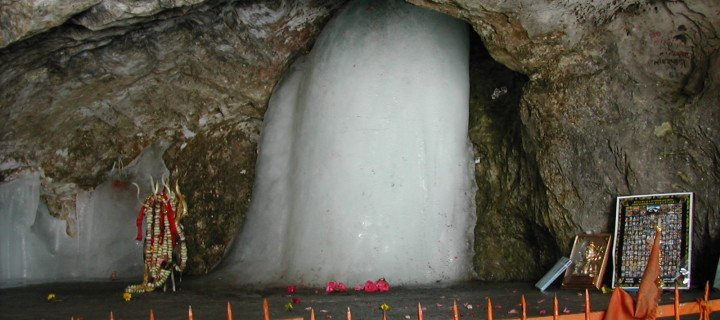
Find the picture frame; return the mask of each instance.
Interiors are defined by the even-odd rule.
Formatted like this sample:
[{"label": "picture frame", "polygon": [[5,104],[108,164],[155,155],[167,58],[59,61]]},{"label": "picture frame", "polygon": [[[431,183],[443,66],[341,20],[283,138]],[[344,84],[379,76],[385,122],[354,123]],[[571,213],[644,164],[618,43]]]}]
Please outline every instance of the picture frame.
[{"label": "picture frame", "polygon": [[690,289],[692,241],[692,228],[694,196],[691,192],[674,193],[625,196],[617,197],[615,230],[613,250],[613,275],[612,284],[613,288],[635,289],[639,287],[647,262],[655,234],[655,227],[661,227],[660,269],[661,289],[674,289],[676,281],[679,289]]},{"label": "picture frame", "polygon": [[570,256],[571,263],[565,273],[562,284],[562,288],[574,289],[594,287],[600,289],[602,284],[608,262],[608,258],[610,253],[610,247],[612,236],[607,233],[600,233],[596,234],[580,234],[576,235]]}]

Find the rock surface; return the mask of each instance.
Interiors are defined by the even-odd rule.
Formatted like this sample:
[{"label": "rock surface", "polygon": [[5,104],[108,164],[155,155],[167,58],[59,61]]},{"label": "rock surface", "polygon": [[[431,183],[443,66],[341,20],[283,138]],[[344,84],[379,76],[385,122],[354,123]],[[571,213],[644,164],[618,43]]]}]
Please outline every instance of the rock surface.
[{"label": "rock surface", "polygon": [[335,6],[322,2],[268,1],[247,4],[235,2],[207,5],[190,12],[162,12],[149,22],[93,32],[67,24],[52,31],[0,50],[0,122],[4,124],[0,131],[0,175],[5,181],[24,171],[43,171],[45,200],[56,218],[71,219],[74,215],[76,194],[82,189],[89,190],[100,184],[112,167],[127,164],[154,141],[166,141],[168,148],[165,159],[174,179],[178,179],[192,209],[185,222],[191,255],[196,259],[188,267],[190,272],[204,273],[217,263],[241,222],[249,200],[256,154],[256,143],[265,108],[273,87],[295,54],[305,49]]},{"label": "rock surface", "polygon": [[[481,280],[536,279],[558,256],[569,251],[575,234],[586,231],[613,231],[614,198],[619,195],[695,191],[694,257],[716,262],[720,253],[720,151],[719,91],[720,2],[695,0],[648,3],[644,1],[408,0],[417,5],[438,10],[470,22],[496,65],[477,49],[472,66],[471,136],[477,153],[478,215],[475,268]],[[44,171],[45,199],[56,217],[67,216],[78,190],[96,187],[119,158],[127,163],[155,141],[168,140],[167,162],[188,195],[193,214],[187,220],[195,252],[203,254],[189,267],[196,273],[206,272],[218,261],[244,213],[251,191],[257,136],[270,92],[295,53],[306,49],[338,3],[318,1],[98,1],[0,1],[0,123],[0,182],[26,170]],[[695,279],[710,279],[714,266],[695,262]],[[479,74],[494,74],[492,82]],[[229,226],[216,227],[219,220]]]},{"label": "rock surface", "polygon": [[[508,67],[529,76],[529,82],[524,86],[518,116],[509,117],[520,127],[508,126],[521,132],[517,137],[523,148],[502,152],[493,160],[505,165],[507,169],[494,172],[478,169],[479,186],[483,176],[504,175],[512,178],[519,170],[523,175],[507,188],[490,193],[496,199],[504,199],[506,192],[513,192],[511,199],[487,210],[492,214],[525,213],[486,233],[483,226],[478,226],[476,250],[497,252],[492,240],[526,245],[510,245],[502,256],[493,259],[475,258],[480,279],[533,278],[532,269],[514,273],[518,264],[557,246],[561,252],[569,252],[575,234],[586,231],[613,231],[614,197],[621,195],[691,191],[696,193],[696,215],[694,223],[694,259],[701,255],[705,261],[716,261],[719,253],[720,227],[718,175],[718,82],[718,33],[720,29],[720,4],[703,1],[684,1],[667,3],[559,1],[548,2],[522,1],[411,1],[416,4],[442,11],[470,22],[494,59]],[[695,263],[697,279],[710,279],[712,265]],[[543,238],[555,241],[537,246],[535,241]],[[506,230],[518,233],[510,238]],[[534,276],[540,275],[542,269],[535,269]],[[478,211],[480,221],[486,212]]]}]

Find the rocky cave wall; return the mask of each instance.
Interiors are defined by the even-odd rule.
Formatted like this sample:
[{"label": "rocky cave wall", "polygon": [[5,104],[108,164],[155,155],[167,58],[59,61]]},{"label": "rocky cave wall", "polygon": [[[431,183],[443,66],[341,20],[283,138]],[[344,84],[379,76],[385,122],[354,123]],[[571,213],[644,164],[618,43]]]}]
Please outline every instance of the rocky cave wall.
[{"label": "rocky cave wall", "polygon": [[[708,279],[720,254],[718,103],[720,4],[709,1],[479,1],[409,0],[413,4],[441,11],[469,22],[477,33],[471,61],[471,121],[469,134],[475,146],[478,214],[475,268],[481,280],[535,279],[559,256],[569,251],[574,234],[585,231],[613,231],[614,198],[619,195],[688,191],[696,192],[694,256],[713,263],[695,264],[695,279]],[[192,212],[185,223],[189,233],[190,273],[203,274],[220,260],[244,215],[252,189],[257,137],[271,90],[295,55],[307,49],[331,13],[343,3],[330,1],[152,1],[96,0],[88,1],[4,1],[0,10],[0,143],[0,182],[11,180],[27,171],[42,171],[44,199],[55,217],[68,220],[70,234],[77,190],[94,188],[107,178],[111,167],[130,162],[145,148],[159,141],[167,145],[165,161],[186,192]],[[127,179],[117,169],[111,179]]]},{"label": "rocky cave wall", "polygon": [[[574,234],[587,231],[612,232],[614,227],[614,198],[620,195],[691,191],[696,193],[693,245],[695,279],[710,279],[719,255],[718,170],[718,50],[719,4],[706,1],[640,2],[590,1],[428,1],[410,0],[414,4],[442,11],[470,22],[495,60],[513,70],[528,76],[528,82],[523,86],[518,110],[506,110],[492,100],[492,90],[476,90],[474,111],[476,123],[470,131],[471,136],[483,137],[484,144],[475,139],[476,148],[492,155],[478,154],[478,184],[481,190],[485,181],[485,208],[478,206],[478,221],[499,221],[489,226],[478,223],[476,242],[476,269],[481,279],[509,279],[538,277],[543,272],[535,266],[545,265],[570,249]],[[518,94],[511,82],[505,82],[510,94]],[[480,134],[475,131],[479,124],[491,129]]]},{"label": "rocky cave wall", "polygon": [[[8,180],[27,171],[43,171],[44,198],[55,216],[68,221],[68,230],[74,229],[75,195],[81,189],[92,189],[105,179],[148,180],[143,177],[124,177],[120,166],[129,164],[143,149],[160,140],[166,147],[164,159],[174,179],[178,179],[192,211],[185,221],[191,260],[187,272],[204,274],[219,261],[243,218],[250,199],[255,165],[257,139],[270,93],[294,55],[306,49],[338,3],[318,1],[210,2],[191,7],[166,8],[148,18],[130,9],[114,21],[102,26],[84,24],[104,17],[102,7],[114,2],[105,1],[84,12],[76,12],[72,19],[45,33],[7,46],[0,53],[0,97],[2,149],[0,157],[2,180]],[[31,2],[13,2],[17,7]],[[114,166],[116,175],[107,176]]]}]

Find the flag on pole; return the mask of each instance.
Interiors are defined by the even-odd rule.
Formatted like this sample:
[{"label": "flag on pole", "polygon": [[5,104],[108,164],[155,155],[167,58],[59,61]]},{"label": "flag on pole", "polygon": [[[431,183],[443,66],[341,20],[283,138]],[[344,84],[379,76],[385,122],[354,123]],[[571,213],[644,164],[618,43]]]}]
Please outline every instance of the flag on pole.
[{"label": "flag on pole", "polygon": [[660,263],[660,251],[661,229],[658,225],[656,229],[655,235],[646,266],[640,285],[637,296],[637,303],[630,294],[621,288],[617,288],[612,295],[604,318],[608,320],[615,319],[633,319],[652,320],[656,319],[659,299],[661,294]]}]

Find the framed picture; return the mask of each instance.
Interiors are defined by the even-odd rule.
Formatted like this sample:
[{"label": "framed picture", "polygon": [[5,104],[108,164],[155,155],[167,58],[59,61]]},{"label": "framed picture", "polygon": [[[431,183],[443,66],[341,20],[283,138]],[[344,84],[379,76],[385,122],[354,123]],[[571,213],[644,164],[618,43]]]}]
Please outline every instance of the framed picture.
[{"label": "framed picture", "polygon": [[600,290],[606,269],[610,250],[611,238],[611,234],[578,234],[575,238],[572,250],[570,256],[571,263],[565,273],[562,284],[562,288],[585,288],[594,287]]},{"label": "framed picture", "polygon": [[623,196],[617,198],[615,239],[613,249],[614,257],[612,286],[631,289],[638,288],[644,271],[655,234],[655,227],[659,226],[661,230],[660,270],[663,290],[674,288],[676,281],[680,289],[689,289],[690,285],[693,193],[681,193]]}]

